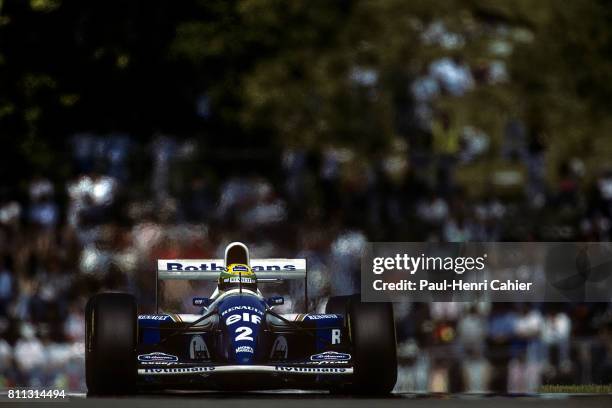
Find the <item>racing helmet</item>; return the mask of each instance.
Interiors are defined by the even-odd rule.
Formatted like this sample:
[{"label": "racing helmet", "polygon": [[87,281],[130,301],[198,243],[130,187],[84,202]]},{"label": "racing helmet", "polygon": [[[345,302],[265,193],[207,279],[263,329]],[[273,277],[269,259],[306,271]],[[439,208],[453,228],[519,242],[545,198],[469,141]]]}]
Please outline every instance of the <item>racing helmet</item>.
[{"label": "racing helmet", "polygon": [[252,291],[257,293],[257,279],[255,274],[249,266],[245,264],[234,263],[229,265],[226,270],[221,272],[218,279],[218,289],[221,291],[225,291],[233,289],[238,289],[240,288]]}]

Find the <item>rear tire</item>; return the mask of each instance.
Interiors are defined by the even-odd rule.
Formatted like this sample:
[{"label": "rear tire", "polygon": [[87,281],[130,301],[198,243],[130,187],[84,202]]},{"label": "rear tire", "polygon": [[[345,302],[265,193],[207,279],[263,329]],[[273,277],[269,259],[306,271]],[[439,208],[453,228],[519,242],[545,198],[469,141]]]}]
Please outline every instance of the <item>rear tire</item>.
[{"label": "rear tire", "polygon": [[382,395],[390,393],[394,388],[397,378],[397,361],[395,325],[392,307],[390,303],[362,303],[359,295],[331,297],[326,307],[326,313],[335,313],[345,315],[346,323],[350,334],[353,347],[352,359],[354,366],[353,380],[351,385],[338,388],[331,390],[332,393],[342,393],[374,395]]},{"label": "rear tire", "polygon": [[137,372],[135,351],[137,342],[137,308],[135,299],[132,295],[120,293],[103,293],[91,297],[86,307],[86,348],[85,352],[86,382],[89,393],[98,395],[127,394],[134,392]]}]

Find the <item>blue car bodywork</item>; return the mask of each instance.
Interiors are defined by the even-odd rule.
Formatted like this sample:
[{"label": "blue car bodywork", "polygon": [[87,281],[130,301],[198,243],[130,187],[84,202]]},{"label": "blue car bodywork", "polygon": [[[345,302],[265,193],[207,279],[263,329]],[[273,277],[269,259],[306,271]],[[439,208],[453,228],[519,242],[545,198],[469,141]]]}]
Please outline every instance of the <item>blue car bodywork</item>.
[{"label": "blue car bodywork", "polygon": [[[338,314],[278,314],[273,309],[279,302],[278,298],[265,299],[260,293],[246,290],[232,290],[214,299],[194,298],[193,305],[204,305],[200,314],[158,313],[138,316],[138,340],[136,352],[138,372],[138,385],[142,388],[221,389],[243,390],[289,388],[316,389],[327,389],[350,383],[353,372],[352,349],[344,315]],[[167,276],[194,279],[214,272],[186,270],[191,275],[179,275],[185,271],[170,271]],[[272,271],[269,276],[275,275],[282,276],[282,271]]]}]

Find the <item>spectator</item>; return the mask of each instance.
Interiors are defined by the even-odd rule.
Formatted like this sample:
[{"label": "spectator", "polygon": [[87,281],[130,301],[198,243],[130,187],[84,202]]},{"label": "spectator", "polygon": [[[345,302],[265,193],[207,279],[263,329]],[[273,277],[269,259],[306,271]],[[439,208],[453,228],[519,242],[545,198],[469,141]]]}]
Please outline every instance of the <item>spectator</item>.
[{"label": "spectator", "polygon": [[461,54],[457,53],[451,58],[442,58],[433,62],[430,67],[430,74],[439,81],[444,91],[454,96],[461,96],[472,89],[474,85],[474,81],[469,67],[465,62]]},{"label": "spectator", "polygon": [[478,312],[477,307],[474,305],[469,308],[468,313],[460,319],[457,328],[457,337],[461,352],[466,353],[476,360],[482,358],[487,332],[486,320]]},{"label": "spectator", "polygon": [[6,261],[0,263],[0,317],[6,315],[7,309],[9,303],[13,297],[14,289],[13,276],[12,272],[9,268]]},{"label": "spectator", "polygon": [[555,360],[559,364],[558,368],[566,367],[570,363],[569,356],[569,344],[571,329],[571,322],[567,314],[561,311],[555,310],[550,307],[545,314],[541,332],[541,336],[545,349],[544,354],[547,362],[550,364]]}]

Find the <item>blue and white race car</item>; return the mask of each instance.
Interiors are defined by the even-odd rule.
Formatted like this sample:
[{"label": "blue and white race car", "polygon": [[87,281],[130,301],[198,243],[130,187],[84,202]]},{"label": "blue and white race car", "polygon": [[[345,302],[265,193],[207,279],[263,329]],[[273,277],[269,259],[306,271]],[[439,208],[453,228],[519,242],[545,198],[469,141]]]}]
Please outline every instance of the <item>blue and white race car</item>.
[{"label": "blue and white race car", "polygon": [[166,281],[217,280],[217,286],[210,298],[193,297],[190,301],[200,313],[171,313],[158,309],[156,314],[138,314],[135,298],[128,293],[102,293],[91,297],[86,308],[86,382],[90,394],[120,394],[170,389],[221,390],[308,389],[327,390],[340,393],[385,394],[393,390],[397,375],[396,343],[393,313],[390,304],[360,302],[360,295],[332,297],[327,303],[325,314],[307,313],[278,313],[273,310],[284,303],[283,296],[265,298],[259,290],[260,285],[298,278],[306,280],[306,259],[250,259],[247,247],[241,243],[232,243],[226,248],[225,259],[195,260],[158,260],[157,286]]}]

